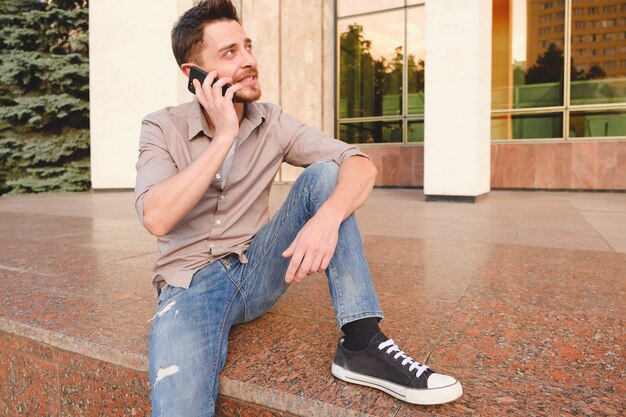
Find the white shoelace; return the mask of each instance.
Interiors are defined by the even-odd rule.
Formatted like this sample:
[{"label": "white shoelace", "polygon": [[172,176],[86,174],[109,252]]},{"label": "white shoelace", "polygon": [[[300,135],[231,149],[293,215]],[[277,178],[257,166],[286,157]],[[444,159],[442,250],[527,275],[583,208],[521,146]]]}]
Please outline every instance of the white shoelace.
[{"label": "white shoelace", "polygon": [[388,348],[386,352],[388,355],[396,351],[399,352],[394,355],[394,359],[403,358],[402,365],[403,367],[410,363],[409,372],[410,372],[417,368],[416,377],[419,378],[425,370],[429,369],[428,366],[421,364],[405,354],[405,352],[401,351],[398,346],[394,342],[392,338],[386,341],[379,344],[378,349],[381,350]]}]

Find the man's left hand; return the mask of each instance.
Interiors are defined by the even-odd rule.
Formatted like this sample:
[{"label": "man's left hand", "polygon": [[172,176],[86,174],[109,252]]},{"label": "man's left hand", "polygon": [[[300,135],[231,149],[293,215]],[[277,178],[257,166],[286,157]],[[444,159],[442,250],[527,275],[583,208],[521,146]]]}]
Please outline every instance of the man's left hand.
[{"label": "man's left hand", "polygon": [[338,239],[338,233],[343,217],[322,207],[305,225],[296,236],[294,240],[291,244],[281,255],[286,258],[291,258],[284,280],[288,283],[294,282],[299,283],[304,276],[325,270],[330,262],[335,251]]}]

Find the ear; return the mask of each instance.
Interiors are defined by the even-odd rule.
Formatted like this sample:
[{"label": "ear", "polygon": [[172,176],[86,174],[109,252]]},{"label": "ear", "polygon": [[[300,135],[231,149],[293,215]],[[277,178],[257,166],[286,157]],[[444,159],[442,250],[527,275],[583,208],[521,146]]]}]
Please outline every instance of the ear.
[{"label": "ear", "polygon": [[191,67],[195,66],[199,66],[198,65],[192,62],[188,62],[190,63],[186,63],[182,64],[180,68],[181,70],[188,79],[189,76],[189,72],[190,74]]}]

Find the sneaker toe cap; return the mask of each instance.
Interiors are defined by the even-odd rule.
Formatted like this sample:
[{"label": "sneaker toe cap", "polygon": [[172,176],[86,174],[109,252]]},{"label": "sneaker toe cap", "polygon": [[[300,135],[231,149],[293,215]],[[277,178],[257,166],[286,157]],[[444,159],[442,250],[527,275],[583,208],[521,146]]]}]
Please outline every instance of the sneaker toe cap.
[{"label": "sneaker toe cap", "polygon": [[445,375],[436,373],[432,373],[428,378],[427,383],[429,389],[440,388],[453,385],[457,383],[456,379],[450,376]]}]

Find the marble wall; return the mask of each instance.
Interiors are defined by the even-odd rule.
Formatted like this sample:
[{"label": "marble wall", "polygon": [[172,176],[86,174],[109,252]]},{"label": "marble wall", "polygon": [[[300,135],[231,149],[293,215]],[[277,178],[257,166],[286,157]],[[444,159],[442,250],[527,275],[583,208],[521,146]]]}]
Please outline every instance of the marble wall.
[{"label": "marble wall", "polygon": [[[586,142],[532,143],[491,144],[491,189],[552,189],[575,190],[626,190],[626,141],[592,141]],[[394,186],[417,187],[423,186],[423,146],[378,146],[362,148],[372,159],[378,170],[376,186]]]},{"label": "marble wall", "polygon": [[591,141],[587,142],[574,142],[523,144],[492,144],[491,178],[492,188],[565,189],[594,190],[626,190],[626,141]]},{"label": "marble wall", "polygon": [[0,402],[0,416],[45,416],[49,417],[82,416],[137,417],[150,416],[150,387],[147,372],[141,372],[56,348],[50,345],[0,331]]},{"label": "marble wall", "polygon": [[89,48],[91,163],[91,181],[94,189],[132,188],[134,184],[139,134],[142,118],[147,114],[165,106],[175,104],[179,98],[180,78],[177,74],[176,63],[172,54],[169,32],[178,14],[177,4],[168,2],[156,8],[151,0],[138,0],[131,2],[120,0],[94,0],[89,4]]},{"label": "marble wall", "polygon": [[[286,111],[305,123],[325,131],[329,135],[334,135],[334,31],[333,10],[334,4],[332,0],[311,0],[307,2],[292,2],[284,0],[241,0],[241,16],[242,26],[253,41],[259,69],[259,79],[262,89],[262,101],[271,102],[281,105]],[[280,181],[294,181],[302,169],[283,164],[277,178]]]}]

